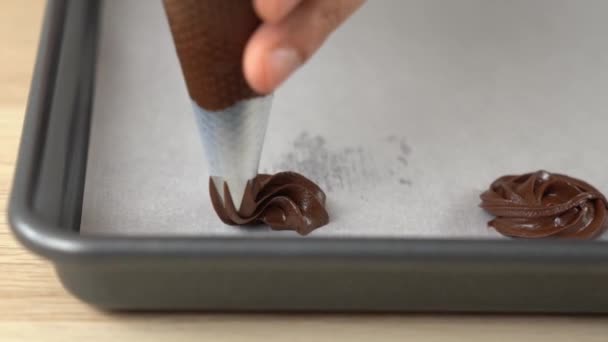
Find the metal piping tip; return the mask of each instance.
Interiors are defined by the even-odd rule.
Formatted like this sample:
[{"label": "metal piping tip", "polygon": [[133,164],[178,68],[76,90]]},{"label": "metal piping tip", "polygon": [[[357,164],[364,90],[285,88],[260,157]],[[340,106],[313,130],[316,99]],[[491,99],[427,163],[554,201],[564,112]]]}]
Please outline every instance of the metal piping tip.
[{"label": "metal piping tip", "polygon": [[[207,111],[193,101],[193,106],[197,123],[209,166],[209,173],[217,189],[222,189],[225,181],[236,208],[240,209],[243,197],[248,181],[254,178],[257,174],[271,106],[272,95],[239,101],[232,106],[220,111]],[[225,203],[224,192],[219,191],[223,203]]]}]

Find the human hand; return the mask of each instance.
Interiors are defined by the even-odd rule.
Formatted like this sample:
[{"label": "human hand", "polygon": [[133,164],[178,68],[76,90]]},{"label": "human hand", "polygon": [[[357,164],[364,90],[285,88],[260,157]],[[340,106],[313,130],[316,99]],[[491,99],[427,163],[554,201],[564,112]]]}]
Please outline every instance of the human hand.
[{"label": "human hand", "polygon": [[270,93],[275,89],[314,54],[332,32],[363,4],[364,0],[252,0],[256,11],[263,23],[250,39],[245,49],[243,65],[245,77],[252,88],[256,91],[263,94]]}]

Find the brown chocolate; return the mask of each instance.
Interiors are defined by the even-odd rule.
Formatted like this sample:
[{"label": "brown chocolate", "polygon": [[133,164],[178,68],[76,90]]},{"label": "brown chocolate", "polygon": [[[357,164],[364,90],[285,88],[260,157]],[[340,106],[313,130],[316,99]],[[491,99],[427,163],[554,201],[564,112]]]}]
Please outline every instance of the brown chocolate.
[{"label": "brown chocolate", "polygon": [[501,177],[491,184],[490,189],[481,194],[481,207],[497,217],[487,224],[506,236],[522,238],[539,238],[552,237],[586,239],[597,237],[604,230],[608,203],[605,197],[597,189],[583,181],[568,176],[557,174],[552,174],[545,171],[539,171],[517,176],[513,175]]},{"label": "brown chocolate", "polygon": [[243,74],[242,62],[244,49],[248,40],[259,25],[260,21],[253,10],[252,0],[164,0],[164,4],[177,52],[190,96],[200,107],[212,111],[217,111],[229,107],[240,100],[251,98],[258,95],[248,86]]},{"label": "brown chocolate", "polygon": [[329,217],[325,205],[326,195],[317,185],[302,175],[292,172],[282,172],[274,175],[260,174],[248,184],[239,210],[236,209],[228,188],[225,182],[223,191],[224,197],[224,203],[213,181],[209,180],[210,195],[214,209],[223,222],[232,225],[240,225],[265,223],[275,230],[293,230],[302,235],[306,235],[329,222]]}]

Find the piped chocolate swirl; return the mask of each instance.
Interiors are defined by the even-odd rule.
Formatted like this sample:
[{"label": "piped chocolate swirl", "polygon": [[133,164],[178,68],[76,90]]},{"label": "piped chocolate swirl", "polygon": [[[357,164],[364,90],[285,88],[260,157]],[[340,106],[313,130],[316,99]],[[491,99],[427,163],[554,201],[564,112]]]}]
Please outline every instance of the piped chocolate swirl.
[{"label": "piped chocolate swirl", "polygon": [[481,194],[481,207],[497,217],[487,224],[502,234],[510,237],[527,238],[544,238],[551,237],[585,239],[590,239],[599,236],[604,230],[608,203],[604,195],[591,185],[581,180],[564,175],[550,173],[542,170],[533,173],[504,176],[493,182],[488,190]]},{"label": "piped chocolate swirl", "polygon": [[223,222],[230,225],[266,224],[275,230],[293,230],[302,235],[306,235],[329,222],[329,216],[325,206],[326,196],[319,186],[302,175],[292,172],[282,172],[274,175],[260,174],[247,185],[241,206],[237,209],[231,197],[229,189],[224,182],[224,189],[217,189],[214,182],[210,179],[209,183],[210,195],[214,209]]}]

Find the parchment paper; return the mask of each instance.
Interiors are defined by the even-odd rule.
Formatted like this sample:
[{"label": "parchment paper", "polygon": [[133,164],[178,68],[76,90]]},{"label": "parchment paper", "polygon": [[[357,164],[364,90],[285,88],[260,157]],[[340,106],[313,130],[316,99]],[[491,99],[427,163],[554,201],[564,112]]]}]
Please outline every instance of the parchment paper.
[{"label": "parchment paper", "polygon": [[[331,223],[310,236],[491,238],[499,236],[485,225],[490,218],[478,206],[480,193],[499,175],[544,169],[583,178],[604,192],[608,191],[608,146],[605,141],[608,124],[608,6],[607,1],[525,0],[371,0],[327,42],[320,52],[276,93],[261,164],[261,171],[295,170],[315,180],[327,191]],[[160,1],[126,0],[105,2],[81,228],[82,234],[147,235],[231,235],[279,236],[296,234],[271,232],[267,228],[245,229],[222,225],[212,210],[208,196],[206,164],[185,87]]]}]

